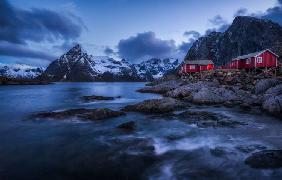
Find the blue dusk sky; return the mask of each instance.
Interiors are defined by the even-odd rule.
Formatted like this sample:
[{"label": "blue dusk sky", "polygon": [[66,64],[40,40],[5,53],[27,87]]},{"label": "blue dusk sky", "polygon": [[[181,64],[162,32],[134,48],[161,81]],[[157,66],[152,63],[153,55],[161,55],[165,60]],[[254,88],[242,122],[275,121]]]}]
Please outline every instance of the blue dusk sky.
[{"label": "blue dusk sky", "polygon": [[196,39],[212,31],[223,31],[227,29],[235,16],[242,15],[253,16],[270,19],[278,23],[282,24],[282,0],[175,0],[50,0],[46,1],[38,0],[0,0],[0,63],[20,63],[37,66],[46,66],[75,44],[80,43],[91,54],[99,56],[105,56],[105,55],[119,59],[124,58],[132,62],[137,62],[147,58],[155,57],[158,58],[170,57],[183,58],[191,45]]}]

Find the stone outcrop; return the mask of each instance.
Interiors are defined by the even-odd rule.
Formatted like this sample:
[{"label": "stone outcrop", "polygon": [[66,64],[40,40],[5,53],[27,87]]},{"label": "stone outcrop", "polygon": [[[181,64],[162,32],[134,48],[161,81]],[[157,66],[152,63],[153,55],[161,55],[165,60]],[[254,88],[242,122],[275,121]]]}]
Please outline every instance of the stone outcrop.
[{"label": "stone outcrop", "polygon": [[265,92],[270,88],[275,86],[281,83],[282,83],[280,80],[273,78],[269,78],[271,79],[264,79],[257,82],[255,86],[255,93],[257,94],[261,94]]},{"label": "stone outcrop", "polygon": [[142,102],[132,105],[125,106],[123,109],[125,111],[133,111],[147,113],[166,113],[171,112],[180,108],[186,107],[185,106],[185,104],[179,101],[172,98],[165,98],[161,99],[158,99],[146,100]]},{"label": "stone outcrop", "polygon": [[131,131],[136,129],[136,123],[134,121],[131,121],[127,122],[120,124],[117,128],[126,130],[130,130]]},{"label": "stone outcrop", "polygon": [[105,108],[101,108],[103,109],[71,109],[63,111],[55,112],[47,112],[39,113],[33,116],[35,118],[41,118],[56,119],[61,120],[59,119],[64,119],[76,117],[83,120],[90,120],[90,121],[107,119],[108,118],[112,118],[120,116],[125,115],[125,113],[120,111],[116,111]]},{"label": "stone outcrop", "polygon": [[90,102],[99,101],[114,100],[116,98],[120,98],[120,96],[116,97],[104,96],[99,96],[94,95],[90,96],[85,96],[81,97],[82,101],[87,103]]},{"label": "stone outcrop", "polygon": [[149,93],[164,94],[168,92],[169,91],[173,90],[177,88],[181,85],[181,82],[175,81],[169,81],[165,82],[158,84],[154,86],[142,88],[136,91],[143,93]]},{"label": "stone outcrop", "polygon": [[264,150],[253,154],[245,160],[245,163],[253,168],[264,169],[281,168],[282,166],[282,150]]},{"label": "stone outcrop", "polygon": [[186,111],[176,116],[181,120],[191,124],[195,124],[200,127],[202,128],[215,127],[223,127],[232,128],[236,127],[240,125],[245,125],[245,123],[240,122],[232,120],[229,118],[223,115],[215,113],[203,111]]}]

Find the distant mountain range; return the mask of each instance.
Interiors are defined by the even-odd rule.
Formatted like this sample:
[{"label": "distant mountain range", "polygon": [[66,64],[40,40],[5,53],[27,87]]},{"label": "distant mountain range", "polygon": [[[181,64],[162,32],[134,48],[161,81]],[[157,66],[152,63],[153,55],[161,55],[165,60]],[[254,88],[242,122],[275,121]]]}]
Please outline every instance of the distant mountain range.
[{"label": "distant mountain range", "polygon": [[98,81],[149,81],[160,78],[165,74],[179,66],[179,61],[173,58],[159,59],[154,58],[137,64],[132,64],[125,60],[124,59],[120,61],[104,56],[94,56],[90,55],[78,44],[72,48],[58,59],[52,62],[45,70],[42,68],[37,68],[24,65],[0,65],[0,77],[4,77],[22,79],[35,79],[53,81],[85,82]]},{"label": "distant mountain range", "polygon": [[40,75],[44,72],[44,68],[33,67],[31,66],[20,64],[4,64],[0,63],[0,77],[4,77],[18,79],[31,79],[35,78]]},{"label": "distant mountain range", "polygon": [[160,78],[171,69],[175,68],[179,65],[179,61],[176,59],[152,59],[143,62],[139,64],[132,64],[125,60],[124,59],[120,61],[110,58],[106,56],[99,56],[99,57],[90,55],[78,44],[71,49],[66,53],[56,60],[51,63],[44,72],[39,78],[43,80],[58,81],[149,81],[158,78]]},{"label": "distant mountain range", "polygon": [[259,19],[253,17],[245,16],[237,16],[234,20],[230,27],[223,33],[219,32],[213,32],[205,36],[200,38],[196,41],[194,43],[186,55],[185,59],[194,60],[208,59],[212,60],[217,65],[223,65],[230,61],[233,58],[238,56],[255,52],[266,49],[270,49],[274,52],[281,56],[282,56],[282,28],[280,25],[269,20]]}]

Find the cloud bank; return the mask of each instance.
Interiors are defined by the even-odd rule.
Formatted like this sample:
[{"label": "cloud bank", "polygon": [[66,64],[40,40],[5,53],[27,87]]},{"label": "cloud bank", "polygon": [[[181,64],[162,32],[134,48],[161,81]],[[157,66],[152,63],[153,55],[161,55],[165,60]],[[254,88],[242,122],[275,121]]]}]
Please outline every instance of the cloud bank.
[{"label": "cloud bank", "polygon": [[66,45],[66,43],[77,39],[80,35],[82,31],[84,26],[79,18],[74,15],[69,15],[56,12],[51,10],[34,8],[27,10],[21,9],[13,6],[6,0],[1,0],[0,3],[0,56],[23,57],[46,59],[50,60],[54,57],[43,52],[34,50],[32,47],[29,47],[29,42],[36,43],[54,43],[60,41],[64,41],[63,45]]},{"label": "cloud bank", "polygon": [[135,36],[129,37],[130,38],[120,40],[117,46],[118,52],[119,55],[123,58],[130,59],[128,60],[138,61],[139,59],[146,58],[154,57],[157,58],[161,58],[168,57],[175,52],[177,48],[176,49],[175,41],[173,40],[163,40],[157,37],[156,36],[154,32],[143,32],[145,33],[140,33]]}]

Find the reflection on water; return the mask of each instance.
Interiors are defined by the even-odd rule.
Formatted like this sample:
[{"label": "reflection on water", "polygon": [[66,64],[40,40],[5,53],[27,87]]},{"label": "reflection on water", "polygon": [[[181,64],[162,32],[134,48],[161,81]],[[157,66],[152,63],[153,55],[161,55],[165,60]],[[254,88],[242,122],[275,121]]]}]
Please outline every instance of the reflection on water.
[{"label": "reflection on water", "polygon": [[[247,122],[248,125],[235,128],[199,128],[193,124],[188,124],[180,120],[152,116],[135,113],[129,113],[125,116],[98,122],[82,122],[77,119],[60,121],[52,120],[39,120],[29,119],[31,114],[43,111],[56,111],[71,108],[98,108],[105,107],[117,110],[126,105],[152,98],[161,98],[157,95],[136,93],[136,89],[143,87],[145,83],[59,83],[54,85],[36,86],[0,86],[0,179],[145,179],[193,179],[207,177],[217,179],[263,179],[268,178],[277,179],[282,178],[282,169],[268,170],[261,170],[253,169],[244,164],[244,159],[260,148],[282,149],[282,122],[264,114],[245,112],[239,109],[216,107],[194,106],[189,109],[215,112],[226,115],[232,119]],[[121,96],[121,98],[110,101],[105,101],[90,103],[82,103],[79,97],[87,95]],[[133,132],[127,132],[116,128],[119,124],[134,120],[138,128]]]}]

